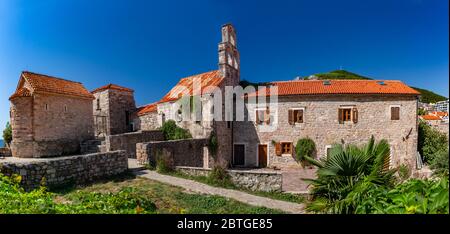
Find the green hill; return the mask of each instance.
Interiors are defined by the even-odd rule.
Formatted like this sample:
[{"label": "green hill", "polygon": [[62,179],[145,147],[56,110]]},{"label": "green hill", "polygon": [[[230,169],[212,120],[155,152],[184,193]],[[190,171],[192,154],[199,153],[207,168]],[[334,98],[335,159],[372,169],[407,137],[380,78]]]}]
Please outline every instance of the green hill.
[{"label": "green hill", "polygon": [[[331,71],[327,73],[322,73],[314,74],[318,79],[323,80],[344,79],[353,80],[358,79],[371,80],[372,78],[367,77],[343,70],[334,70],[336,71]],[[434,103],[438,101],[448,100],[447,99],[447,98],[443,96],[437,94],[431,91],[424,89],[414,87],[410,87],[421,93],[421,96],[420,101],[426,103]],[[304,77],[305,80],[311,79],[308,77]]]}]

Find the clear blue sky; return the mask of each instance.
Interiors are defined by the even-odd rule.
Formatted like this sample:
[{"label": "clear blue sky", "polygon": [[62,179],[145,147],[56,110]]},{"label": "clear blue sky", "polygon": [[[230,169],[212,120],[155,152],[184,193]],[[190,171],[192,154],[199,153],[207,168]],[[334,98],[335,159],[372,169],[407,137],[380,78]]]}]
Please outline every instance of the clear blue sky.
[{"label": "clear blue sky", "polygon": [[238,44],[241,54],[241,78],[252,81],[288,80],[297,77],[341,68],[378,79],[399,79],[410,85],[426,88],[448,97],[449,71],[448,0],[344,1],[263,1],[259,0],[237,1],[224,0],[186,1],[152,1],[48,0],[42,1],[0,0],[0,130],[9,118],[9,96],[14,92],[21,71],[25,70],[52,75],[82,82],[90,90],[108,83],[114,83],[135,89],[136,102],[140,105],[158,100],[182,77],[211,70],[217,69],[217,44],[220,40],[220,26],[228,21],[234,24],[238,33]]}]

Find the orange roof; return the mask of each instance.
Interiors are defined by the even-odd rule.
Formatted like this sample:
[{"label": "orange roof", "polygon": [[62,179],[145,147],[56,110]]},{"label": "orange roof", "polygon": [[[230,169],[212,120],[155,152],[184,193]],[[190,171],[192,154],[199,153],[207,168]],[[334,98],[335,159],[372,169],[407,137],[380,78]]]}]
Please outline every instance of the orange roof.
[{"label": "orange roof", "polygon": [[448,116],[448,114],[449,113],[445,112],[434,111],[430,113],[431,115],[440,116],[441,117]]},{"label": "orange roof", "polygon": [[160,102],[166,102],[178,100],[181,96],[185,92],[193,96],[193,84],[194,80],[199,80],[201,89],[201,94],[207,93],[212,90],[207,90],[208,87],[218,86],[223,81],[223,77],[221,77],[220,72],[217,70],[212,71],[184,78],[183,78],[162,98]]},{"label": "orange roof", "polygon": [[[291,81],[271,82],[271,84],[278,87],[278,96],[289,95],[303,95],[326,94],[397,94],[416,95],[420,95],[420,93],[406,85],[400,81],[390,80],[383,81],[375,80],[332,80],[328,81],[322,80],[302,80],[298,81]],[[266,96],[272,94],[274,89],[264,88],[260,91],[257,91],[248,95],[249,96]]]},{"label": "orange roof", "polygon": [[428,120],[442,120],[439,116],[433,115],[424,115],[419,117],[423,118],[421,119]]},{"label": "orange roof", "polygon": [[31,92],[26,88],[20,88],[8,99],[11,100],[17,97],[31,97]]},{"label": "orange roof", "polygon": [[154,102],[156,103],[152,103],[147,105],[140,108],[138,108],[137,113],[138,116],[141,116],[149,113],[156,112],[157,110],[157,106],[158,102]]},{"label": "orange roof", "polygon": [[[67,95],[84,98],[94,98],[92,94],[87,90],[85,88],[81,83],[67,80],[50,76],[24,71],[21,75],[21,80],[19,81],[19,85],[16,91],[10,98],[13,98],[24,94],[24,92],[31,92],[26,95],[31,95],[31,93],[47,93]],[[31,89],[27,91],[23,90],[23,82],[22,78],[30,85]]]},{"label": "orange roof", "polygon": [[110,84],[103,86],[96,89],[91,92],[92,93],[100,92],[101,91],[111,89],[122,91],[129,92],[134,92],[134,90],[128,88],[113,84]]}]

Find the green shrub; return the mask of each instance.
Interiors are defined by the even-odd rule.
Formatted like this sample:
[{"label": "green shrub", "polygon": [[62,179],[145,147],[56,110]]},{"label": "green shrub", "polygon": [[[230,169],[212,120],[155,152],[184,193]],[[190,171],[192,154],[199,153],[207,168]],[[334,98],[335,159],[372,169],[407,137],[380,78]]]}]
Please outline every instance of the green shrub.
[{"label": "green shrub", "polygon": [[431,163],[430,168],[433,169],[433,174],[438,176],[447,177],[448,177],[449,173],[449,153],[448,148],[447,150],[443,150],[436,152],[433,160]]},{"label": "green shrub", "polygon": [[308,138],[303,138],[298,140],[296,146],[295,145],[296,155],[296,159],[300,162],[304,160],[306,155],[307,158],[308,157],[313,158],[316,151],[316,147],[314,142],[312,139]]},{"label": "green shrub", "polygon": [[174,171],[173,164],[169,157],[164,157],[162,154],[162,152],[157,152],[156,155],[156,171],[159,173],[163,173],[163,174],[172,172]]},{"label": "green shrub", "polygon": [[223,187],[232,187],[233,185],[231,178],[226,169],[220,166],[214,166],[208,176],[208,183],[215,185],[219,185]]},{"label": "green shrub", "polygon": [[214,156],[215,156],[217,152],[218,145],[218,141],[215,133],[213,132],[212,131],[209,139],[208,146],[209,151],[213,157]]},{"label": "green shrub", "polygon": [[410,177],[411,173],[411,172],[408,166],[402,164],[402,165],[399,166],[398,173],[401,180],[406,180]]},{"label": "green shrub", "polygon": [[173,140],[184,139],[188,139],[192,138],[192,136],[188,130],[181,128],[176,125],[175,121],[171,120],[167,120],[161,127],[160,130],[163,132],[165,140]]},{"label": "green shrub", "polygon": [[11,143],[12,139],[12,130],[11,126],[9,122],[7,122],[6,126],[3,132],[3,138],[6,144],[9,145]]},{"label": "green shrub", "polygon": [[448,149],[448,139],[446,135],[433,128],[424,122],[420,120],[418,135],[419,133],[418,142],[418,150],[422,157],[423,157],[423,161],[427,163],[431,163],[436,155],[436,152],[442,151]]}]

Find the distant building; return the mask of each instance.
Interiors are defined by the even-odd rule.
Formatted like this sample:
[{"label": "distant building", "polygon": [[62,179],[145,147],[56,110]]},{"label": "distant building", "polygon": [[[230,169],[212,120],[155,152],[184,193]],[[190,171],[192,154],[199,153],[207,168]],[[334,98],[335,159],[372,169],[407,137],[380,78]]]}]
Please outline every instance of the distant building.
[{"label": "distant building", "polygon": [[449,108],[449,101],[448,99],[444,101],[437,102],[435,106],[435,110],[441,112],[448,112]]}]

